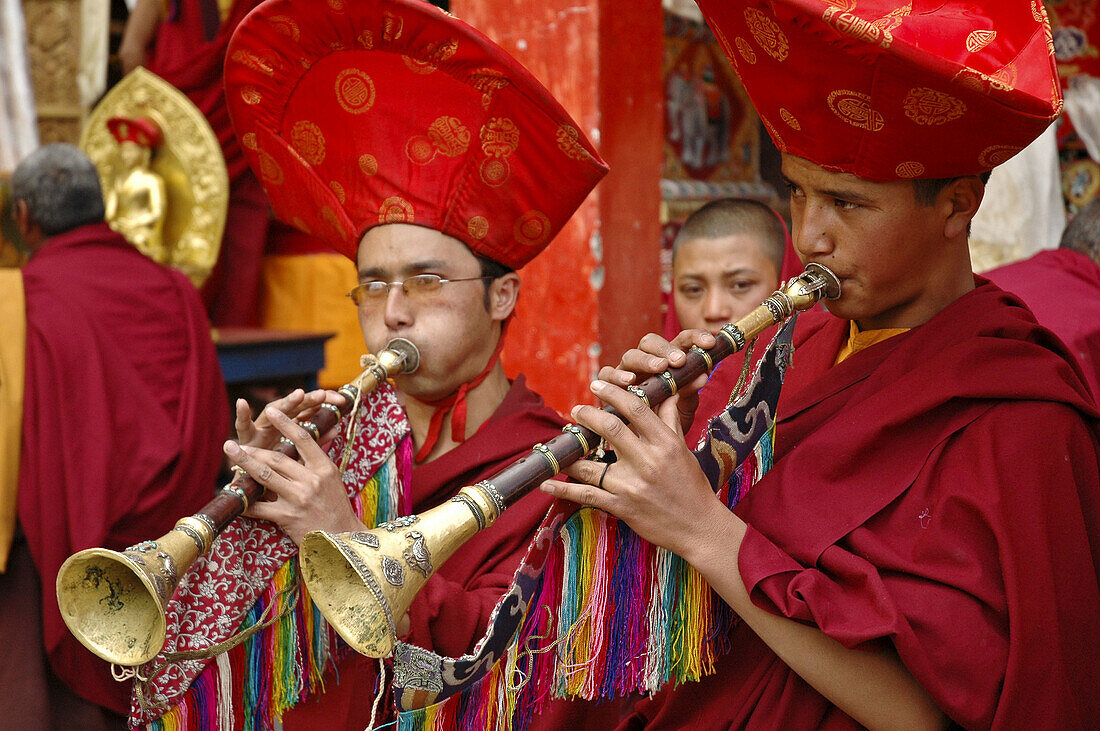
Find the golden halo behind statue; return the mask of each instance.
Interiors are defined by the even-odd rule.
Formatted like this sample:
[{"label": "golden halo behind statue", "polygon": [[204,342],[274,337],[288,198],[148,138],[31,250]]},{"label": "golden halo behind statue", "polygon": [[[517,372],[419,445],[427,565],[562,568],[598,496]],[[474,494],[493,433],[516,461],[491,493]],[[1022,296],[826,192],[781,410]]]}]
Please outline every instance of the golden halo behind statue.
[{"label": "golden halo behind statue", "polygon": [[[222,150],[212,129],[203,115],[184,94],[151,72],[139,66],[112,88],[91,112],[83,128],[79,144],[97,166],[106,198],[120,177],[129,173],[120,153],[121,144],[108,129],[108,120],[121,117],[131,119],[146,117],[157,123],[164,137],[156,148],[149,167],[151,172],[163,180],[166,203],[163,212],[163,248],[156,251],[143,251],[160,262],[184,272],[198,288],[205,281],[217,260],[225,225],[229,193],[229,181]],[[110,214],[108,223],[117,228]]]}]

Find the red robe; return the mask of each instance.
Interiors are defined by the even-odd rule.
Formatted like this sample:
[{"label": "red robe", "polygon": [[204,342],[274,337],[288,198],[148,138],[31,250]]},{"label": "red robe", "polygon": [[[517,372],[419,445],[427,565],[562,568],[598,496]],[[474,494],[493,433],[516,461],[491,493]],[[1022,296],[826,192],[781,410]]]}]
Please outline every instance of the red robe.
[{"label": "red robe", "polygon": [[260,268],[270,216],[269,204],[260,184],[248,167],[228,115],[223,84],[223,69],[228,42],[238,24],[261,0],[235,0],[225,20],[208,36],[204,14],[217,13],[217,0],[175,0],[168,4],[168,16],[159,24],[147,68],[187,95],[205,116],[221,145],[230,178],[230,197],[226,224],[219,258],[202,292],[214,326],[259,327]]},{"label": "red robe", "polygon": [[[1095,660],[1100,641],[1100,493],[1100,464],[1095,405],[1060,343],[1041,327],[1016,298],[979,279],[979,286],[921,326],[831,364],[848,334],[848,323],[823,313],[806,313],[797,328],[795,357],[779,406],[774,467],[735,511],[750,525],[739,555],[739,571],[756,605],[813,625],[850,648],[892,645],[909,670],[953,721],[967,727],[1084,728],[1100,719],[1100,669]],[[702,682],[668,690],[640,706],[623,728],[849,728],[857,725],[792,672],[742,623],[717,673]]]},{"label": "red robe", "polygon": [[[410,609],[411,631],[406,641],[445,655],[456,656],[468,652],[485,632],[492,608],[506,590],[535,530],[551,503],[550,497],[536,490],[510,507],[493,526],[464,544],[425,585]],[[412,512],[418,513],[445,502],[463,486],[478,482],[531,450],[531,446],[560,434],[565,421],[526,386],[522,375],[517,377],[501,405],[473,436],[453,450],[412,470]],[[339,664],[338,672],[328,674],[325,693],[290,710],[283,719],[285,729],[364,729],[369,721],[376,685],[377,661],[354,653]],[[378,717],[393,721],[393,704],[387,700],[381,704]]]},{"label": "red robe", "polygon": [[112,681],[108,664],[91,654],[66,630],[57,607],[54,578],[62,562],[74,552],[91,547],[121,548],[168,532],[177,519],[194,512],[212,497],[222,460],[220,446],[228,432],[228,402],[209,327],[197,292],[185,276],[149,260],[105,224],[92,224],[49,239],[23,268],[27,315],[26,376],[22,449],[18,493],[18,517],[41,581],[42,638],[54,672],[80,696],[125,715],[129,708],[129,684]]},{"label": "red robe", "polygon": [[222,147],[231,180],[235,179],[248,167],[231,124],[226,106],[223,82],[223,68],[228,42],[236,27],[248,12],[259,4],[260,0],[235,0],[227,17],[208,38],[203,15],[205,1],[216,8],[216,0],[177,0],[167,3],[168,17],[162,19],[157,29],[154,46],[150,50],[148,69],[185,94],[206,117]]},{"label": "red robe", "polygon": [[1100,267],[1085,255],[1070,249],[1062,248],[1040,252],[1029,259],[996,269],[984,275],[1003,289],[1019,296],[1032,311],[1039,322],[1054,332],[1068,347],[1081,364],[1094,395],[1100,401]]}]

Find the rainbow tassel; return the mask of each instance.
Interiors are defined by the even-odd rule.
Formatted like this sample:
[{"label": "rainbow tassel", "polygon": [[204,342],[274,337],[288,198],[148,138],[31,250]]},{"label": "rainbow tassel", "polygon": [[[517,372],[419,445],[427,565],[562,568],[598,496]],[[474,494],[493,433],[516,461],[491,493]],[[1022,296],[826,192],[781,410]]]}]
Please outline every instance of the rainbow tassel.
[{"label": "rainbow tassel", "polygon": [[[714,672],[718,657],[729,650],[729,632],[737,618],[694,568],[680,557],[639,538],[625,523],[592,508],[582,508],[565,520],[548,555],[526,613],[505,654],[480,681],[439,703],[399,713],[398,731],[472,731],[523,728],[550,698],[597,700],[656,691],[666,684],[696,681]],[[772,464],[773,425],[717,494],[731,510]]]},{"label": "rainbow tassel", "polygon": [[[241,631],[256,625],[270,606],[269,616],[283,615],[278,620],[207,664],[178,703],[157,720],[146,725],[150,731],[176,731],[180,729],[267,731],[277,728],[284,713],[302,700],[324,691],[324,670],[350,652],[311,600],[302,580],[296,555],[280,567],[244,619]],[[411,438],[406,437],[352,500],[352,506],[370,527],[397,517],[399,504],[405,502],[411,465]],[[290,611],[283,612],[287,600],[295,601]]]}]

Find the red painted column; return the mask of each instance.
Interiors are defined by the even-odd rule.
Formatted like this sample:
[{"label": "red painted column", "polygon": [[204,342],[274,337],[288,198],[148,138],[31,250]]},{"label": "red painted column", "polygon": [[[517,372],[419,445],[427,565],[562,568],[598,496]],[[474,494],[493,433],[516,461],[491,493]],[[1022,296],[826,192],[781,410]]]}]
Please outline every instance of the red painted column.
[{"label": "red painted column", "polygon": [[661,332],[660,251],[660,182],[664,143],[663,96],[664,15],[659,0],[602,0],[601,5],[600,43],[601,57],[599,80],[601,122],[600,151],[613,168],[599,189],[606,282],[601,292],[599,315],[603,356],[600,363],[617,364],[624,351],[635,346],[646,332]]},{"label": "red painted column", "polygon": [[593,401],[587,385],[602,364],[613,363],[646,332],[660,330],[659,253],[660,235],[659,215],[663,125],[661,68],[663,47],[663,17],[659,0],[578,0],[452,0],[450,11],[489,36],[519,60],[556,96],[596,145],[612,170],[544,253],[520,272],[523,283],[517,314],[510,328],[503,361],[509,374],[525,373],[532,388],[541,393],[551,406],[565,413],[573,404]]}]

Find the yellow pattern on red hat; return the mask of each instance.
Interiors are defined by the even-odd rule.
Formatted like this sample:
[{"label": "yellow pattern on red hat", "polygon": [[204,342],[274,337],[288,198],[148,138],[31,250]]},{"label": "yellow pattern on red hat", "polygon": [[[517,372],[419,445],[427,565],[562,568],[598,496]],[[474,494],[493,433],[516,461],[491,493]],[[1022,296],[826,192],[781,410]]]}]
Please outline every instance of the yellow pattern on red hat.
[{"label": "yellow pattern on red hat", "polygon": [[781,150],[809,160],[828,169],[848,172],[867,179],[945,178],[984,172],[1008,159],[1038,136],[1061,111],[1062,104],[1049,28],[1042,3],[1035,0],[960,1],[902,0],[697,0],[700,8],[745,86],[772,139]]},{"label": "yellow pattern on red hat", "polygon": [[231,40],[226,59],[226,95],[232,120],[249,162],[261,180],[278,218],[325,241],[354,260],[362,234],[372,226],[397,222],[424,225],[460,239],[476,253],[518,269],[543,249],[608,170],[598,153],[564,109],[532,75],[502,49],[473,28],[421,0],[267,0],[246,17]]}]

